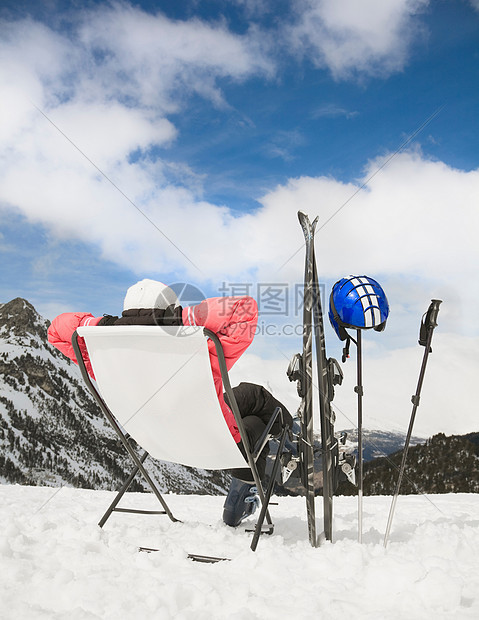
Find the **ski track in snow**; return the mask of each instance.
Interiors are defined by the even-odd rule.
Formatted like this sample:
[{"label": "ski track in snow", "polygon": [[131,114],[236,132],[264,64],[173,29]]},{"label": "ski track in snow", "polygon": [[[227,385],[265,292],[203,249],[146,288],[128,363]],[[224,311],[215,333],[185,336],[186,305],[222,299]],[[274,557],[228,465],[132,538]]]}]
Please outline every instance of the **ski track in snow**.
[{"label": "ski track in snow", "polygon": [[[173,523],[165,516],[113,514],[102,531],[96,524],[114,496],[113,492],[0,485],[0,513],[3,526],[0,536],[0,618],[5,619],[116,619],[245,620],[283,618],[336,620],[342,617],[373,620],[402,619],[406,620],[479,618],[479,494],[448,495],[399,497],[388,549],[382,546],[391,497],[364,497],[363,545],[357,543],[357,499],[350,497],[335,498],[334,541],[313,550],[308,541],[304,498],[276,498],[280,505],[270,507],[276,533],[261,537],[256,554],[249,550],[250,536],[243,525],[232,530],[221,523],[223,496],[166,495],[172,513],[184,523]],[[159,505],[151,494],[129,494],[121,504],[156,510]],[[188,560],[187,553],[230,557],[231,561],[205,565]],[[156,553],[138,553],[139,546],[160,548]],[[322,499],[317,497],[317,512],[322,511]]]}]

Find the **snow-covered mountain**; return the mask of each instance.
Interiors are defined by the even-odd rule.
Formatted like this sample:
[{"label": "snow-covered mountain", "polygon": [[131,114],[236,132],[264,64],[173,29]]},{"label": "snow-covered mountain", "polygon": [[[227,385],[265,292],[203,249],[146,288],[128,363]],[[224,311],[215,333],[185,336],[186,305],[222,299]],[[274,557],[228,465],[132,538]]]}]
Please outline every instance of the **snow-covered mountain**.
[{"label": "snow-covered mountain", "polygon": [[[378,458],[383,457],[403,449],[406,438],[406,434],[387,431],[363,429],[363,458],[365,462]],[[346,431],[348,441],[355,445],[358,443],[358,429],[351,429]],[[427,438],[413,436],[410,439],[410,446],[426,443]]]},{"label": "snow-covered mountain", "polygon": [[[0,483],[14,483],[49,486],[68,486],[108,490],[118,488],[130,472],[132,465],[118,439],[84,385],[78,367],[47,342],[48,321],[41,317],[27,300],[17,298],[0,306]],[[223,472],[209,472],[169,463],[147,460],[147,467],[163,491],[169,490],[176,493],[223,494],[228,489],[229,475]],[[379,457],[394,453],[403,448],[405,436],[388,432],[364,430],[363,443],[364,461],[374,461]],[[277,491],[289,494],[303,494],[298,478],[291,478],[284,490],[278,487]],[[317,459],[316,468],[318,490],[321,486],[320,437],[315,440]],[[142,479],[138,476],[131,488],[139,491],[148,489]],[[347,440],[353,449],[357,443],[357,431],[349,430]],[[424,443],[425,439],[413,437],[410,445]],[[340,492],[348,494],[355,490],[341,487]],[[452,490],[467,490],[462,486],[455,489],[446,484],[445,488]],[[389,488],[381,486],[382,492],[391,492]],[[370,471],[378,472],[379,463]]]},{"label": "snow-covered mountain", "polygon": [[[0,306],[0,482],[54,486],[68,486],[97,489],[117,489],[133,468],[119,441],[83,383],[78,367],[47,342],[48,323],[26,299],[17,298]],[[160,489],[178,493],[216,494],[225,492],[229,482],[229,476],[222,472],[208,472],[174,464],[148,460],[147,467],[158,482]],[[138,476],[131,490],[146,490],[146,486]]]}]

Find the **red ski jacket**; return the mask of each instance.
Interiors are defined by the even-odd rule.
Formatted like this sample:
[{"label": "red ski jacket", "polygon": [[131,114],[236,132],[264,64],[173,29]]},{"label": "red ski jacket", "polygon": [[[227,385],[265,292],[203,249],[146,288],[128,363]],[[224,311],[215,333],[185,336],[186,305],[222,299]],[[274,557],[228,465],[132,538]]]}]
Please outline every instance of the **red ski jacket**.
[{"label": "red ski jacket", "polygon": [[[228,371],[232,367],[253,340],[257,323],[258,311],[256,301],[250,297],[218,297],[206,299],[196,306],[187,307],[182,309],[182,321],[184,325],[203,326],[209,329],[218,335],[222,345]],[[48,330],[48,341],[73,361],[77,363],[71,342],[72,335],[78,327],[98,325],[103,317],[94,317],[91,313],[63,313],[54,319]],[[222,379],[214,343],[208,339],[210,360],[214,382],[221,408],[231,433],[238,444],[241,439],[232,411],[224,401]],[[79,346],[88,372],[91,377],[95,378],[84,340],[79,337]]]},{"label": "red ski jacket", "polygon": [[[73,361],[77,363],[71,340],[74,333],[78,327],[97,325],[103,317],[93,317],[92,313],[78,312],[76,313],[65,313],[61,314],[55,318],[48,329],[48,342],[54,346]],[[83,338],[78,338],[79,347],[88,373],[94,380],[95,378],[85,343]]]}]

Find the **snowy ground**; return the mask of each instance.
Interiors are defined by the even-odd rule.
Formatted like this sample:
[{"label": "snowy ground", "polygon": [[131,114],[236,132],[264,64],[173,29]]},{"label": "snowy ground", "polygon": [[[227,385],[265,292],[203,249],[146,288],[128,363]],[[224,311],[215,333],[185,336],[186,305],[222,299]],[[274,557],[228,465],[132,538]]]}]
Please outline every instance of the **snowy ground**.
[{"label": "snowy ground", "polygon": [[[387,551],[382,544],[391,498],[367,497],[364,502],[364,544],[357,544],[356,499],[340,497],[335,500],[335,542],[314,550],[308,543],[303,498],[282,498],[271,510],[276,526],[275,535],[261,538],[256,554],[249,550],[250,534],[221,525],[222,496],[168,496],[171,509],[185,523],[172,523],[165,517],[114,514],[102,531],[95,524],[114,495],[108,492],[1,485],[0,490],[0,585],[0,618],[5,619],[161,619],[201,620],[220,619],[247,620],[277,618],[297,620],[351,618],[360,619],[444,619],[479,618],[479,495],[450,495],[423,497],[400,497]],[[232,561],[213,564],[200,564],[187,559],[188,552],[227,556]],[[129,494],[128,501],[144,508],[156,508],[151,495]],[[139,545],[161,548],[159,553],[138,553]]]}]

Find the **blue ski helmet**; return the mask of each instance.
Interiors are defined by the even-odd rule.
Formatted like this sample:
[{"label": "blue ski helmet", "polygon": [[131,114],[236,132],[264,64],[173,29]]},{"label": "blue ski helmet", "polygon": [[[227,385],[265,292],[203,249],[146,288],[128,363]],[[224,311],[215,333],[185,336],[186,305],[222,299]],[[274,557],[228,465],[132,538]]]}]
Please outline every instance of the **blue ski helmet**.
[{"label": "blue ski helmet", "polygon": [[377,331],[384,331],[389,311],[388,301],[382,287],[373,279],[367,276],[350,276],[335,283],[331,291],[329,307],[329,318],[332,326],[340,339],[345,340],[350,337],[344,328],[367,329],[372,328]]}]

